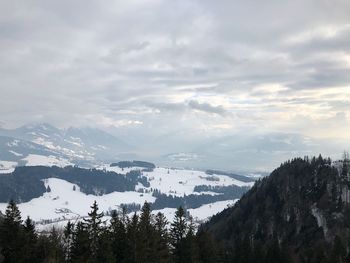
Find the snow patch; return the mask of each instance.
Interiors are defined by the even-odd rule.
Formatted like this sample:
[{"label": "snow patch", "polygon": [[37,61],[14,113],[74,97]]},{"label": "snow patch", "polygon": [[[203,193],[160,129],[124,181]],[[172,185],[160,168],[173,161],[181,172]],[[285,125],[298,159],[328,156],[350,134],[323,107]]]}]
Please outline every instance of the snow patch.
[{"label": "snow patch", "polygon": [[22,159],[23,160],[27,162],[26,165],[27,166],[35,166],[39,165],[48,166],[55,166],[64,167],[70,165],[72,165],[72,163],[65,159],[60,158],[53,156],[48,156],[32,154],[29,154],[28,156]]},{"label": "snow patch", "polygon": [[11,173],[15,170],[15,166],[16,167],[18,163],[17,162],[7,161],[0,161],[0,174],[5,173]]},{"label": "snow patch", "polygon": [[[77,185],[67,182],[67,181],[55,178],[44,179],[45,187],[50,186],[51,191],[43,194],[41,197],[35,198],[28,202],[18,204],[23,219],[29,216],[37,223],[48,223],[48,221],[53,221],[74,220],[78,218],[85,217],[91,211],[90,207],[96,199],[99,206],[100,211],[109,211],[114,209],[118,209],[121,204],[126,203],[134,203],[143,205],[145,201],[150,202],[154,202],[155,198],[150,194],[134,192],[135,191],[121,192],[114,192],[100,196],[82,193]],[[0,203],[0,210],[4,212],[6,209],[7,203]],[[75,192],[73,189],[75,185]]]},{"label": "snow patch", "polygon": [[15,152],[16,151],[10,150],[9,152],[16,156],[23,156],[23,154]]},{"label": "snow patch", "polygon": [[316,218],[318,226],[318,227],[322,227],[324,235],[327,238],[328,229],[327,224],[326,218],[325,218],[320,210],[314,205],[311,209],[312,215]]}]

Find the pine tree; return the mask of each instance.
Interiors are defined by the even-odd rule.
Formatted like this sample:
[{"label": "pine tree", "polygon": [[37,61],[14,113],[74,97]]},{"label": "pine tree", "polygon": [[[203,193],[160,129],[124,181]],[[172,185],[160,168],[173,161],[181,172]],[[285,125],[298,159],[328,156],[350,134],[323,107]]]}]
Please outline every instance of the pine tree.
[{"label": "pine tree", "polygon": [[110,227],[111,235],[111,242],[112,250],[117,262],[124,262],[125,258],[126,258],[127,248],[126,226],[127,218],[126,220],[126,216],[123,212],[121,219],[119,216],[117,212],[113,210],[111,217],[111,223]]},{"label": "pine tree", "polygon": [[155,220],[155,228],[156,238],[155,236],[156,242],[156,262],[163,263],[170,262],[169,238],[169,236],[167,228],[168,222],[165,216],[160,212],[156,215]]},{"label": "pine tree", "polygon": [[333,243],[333,248],[330,257],[330,261],[336,263],[340,263],[344,262],[343,258],[344,259],[346,255],[346,250],[340,237],[338,236],[336,236]]},{"label": "pine tree", "polygon": [[4,262],[21,262],[23,254],[24,238],[24,233],[21,225],[22,221],[20,212],[15,202],[12,199],[8,204],[3,222],[0,231],[0,236],[2,247],[2,254],[5,258]]},{"label": "pine tree", "polygon": [[184,209],[180,206],[175,213],[174,221],[171,225],[170,233],[170,237],[172,248],[172,252],[174,256],[175,262],[184,262],[185,258],[183,246],[184,246],[184,242],[183,242],[186,236],[188,227],[185,215],[185,213]]},{"label": "pine tree", "polygon": [[36,251],[37,235],[35,231],[35,226],[33,221],[28,216],[26,220],[25,221],[23,229],[24,229],[24,239],[25,243],[23,248],[24,252],[23,256],[28,261],[34,261],[36,258]]},{"label": "pine tree", "polygon": [[96,201],[95,200],[93,204],[91,207],[91,212],[87,215],[90,216],[86,219],[84,219],[87,229],[89,236],[89,242],[91,257],[92,262],[96,262],[96,257],[98,252],[99,246],[99,237],[102,232],[102,225],[101,227],[102,222],[101,218],[103,217],[103,213],[99,213],[98,210],[98,206]]},{"label": "pine tree", "polygon": [[112,241],[111,234],[107,229],[103,229],[103,230],[99,237],[99,248],[97,252],[96,262],[111,263],[117,262],[121,262],[123,261],[116,260],[116,258],[113,252],[112,245]]},{"label": "pine tree", "polygon": [[215,242],[208,232],[203,230],[199,230],[197,234],[197,241],[199,249],[199,253],[201,262],[206,263],[212,263],[221,262],[219,256],[219,250],[217,246],[217,242]]},{"label": "pine tree", "polygon": [[64,229],[64,237],[63,242],[64,240],[64,245],[65,261],[67,262],[71,262],[72,260],[72,250],[73,240],[74,228],[74,224],[69,221],[68,222]]},{"label": "pine tree", "polygon": [[90,251],[89,250],[89,235],[85,225],[83,222],[78,222],[75,227],[73,233],[72,245],[71,250],[71,257],[73,262],[79,262],[83,263],[85,262],[89,262]]},{"label": "pine tree", "polygon": [[138,249],[137,254],[137,261],[140,262],[149,263],[154,262],[155,250],[155,230],[152,224],[152,218],[150,204],[145,202],[141,210],[140,220],[139,221],[138,226],[137,245]]},{"label": "pine tree", "polygon": [[191,263],[195,263],[199,262],[199,250],[197,242],[195,236],[195,226],[193,220],[194,219],[190,216],[188,220],[188,228],[186,236],[183,243],[183,251],[184,259],[186,259],[186,262]]},{"label": "pine tree", "polygon": [[53,262],[57,263],[64,262],[64,250],[62,244],[62,233],[59,231],[54,227],[53,227],[50,232],[49,236],[46,242],[47,242],[46,247],[46,253],[45,262]]},{"label": "pine tree", "polygon": [[138,249],[137,244],[138,224],[138,217],[136,213],[134,213],[134,214],[129,222],[128,221],[127,228],[127,251],[130,252],[126,254],[127,257],[125,262],[132,263],[136,263],[137,257],[137,253]]}]

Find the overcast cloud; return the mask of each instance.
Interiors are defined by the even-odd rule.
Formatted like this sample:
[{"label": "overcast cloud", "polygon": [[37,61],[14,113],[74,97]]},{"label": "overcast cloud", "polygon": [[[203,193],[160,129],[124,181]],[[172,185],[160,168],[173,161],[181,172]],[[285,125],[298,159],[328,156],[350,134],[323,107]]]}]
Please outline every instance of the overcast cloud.
[{"label": "overcast cloud", "polygon": [[164,135],[181,131],[186,134],[225,135],[252,130],[264,132],[288,132],[299,133],[314,137],[334,137],[349,140],[350,94],[350,0],[230,1],[205,1],[201,0],[167,1],[158,0],[142,1],[67,1],[10,1],[0,0],[0,89],[1,93],[0,120],[4,127],[13,127],[32,122],[48,122],[60,127],[77,126],[93,126],[111,129],[129,129],[135,133]]}]

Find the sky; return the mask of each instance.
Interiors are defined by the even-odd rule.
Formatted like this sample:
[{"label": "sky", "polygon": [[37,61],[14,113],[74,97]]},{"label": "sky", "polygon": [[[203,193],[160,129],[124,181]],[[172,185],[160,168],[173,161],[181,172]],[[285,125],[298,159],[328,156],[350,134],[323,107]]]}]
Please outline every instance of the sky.
[{"label": "sky", "polygon": [[11,129],[30,122],[47,122],[59,127],[80,126],[90,126],[104,129],[116,134],[127,134],[141,138],[163,136],[189,138],[218,138],[255,132],[261,134],[293,133],[319,140],[339,139],[350,142],[350,0],[278,0],[256,1],[163,0],[95,1],[87,0],[67,1],[10,1],[0,0],[0,126]]}]

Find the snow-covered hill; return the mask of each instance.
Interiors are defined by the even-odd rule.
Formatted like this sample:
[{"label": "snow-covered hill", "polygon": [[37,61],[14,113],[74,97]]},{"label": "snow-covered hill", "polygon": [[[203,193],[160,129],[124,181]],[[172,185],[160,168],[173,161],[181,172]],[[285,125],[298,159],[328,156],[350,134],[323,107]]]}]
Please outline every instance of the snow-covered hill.
[{"label": "snow-covered hill", "polygon": [[[77,185],[58,178],[52,178],[44,179],[45,186],[51,190],[45,193],[41,196],[24,203],[19,204],[23,217],[29,216],[35,220],[39,228],[44,228],[54,224],[63,225],[69,220],[78,220],[86,216],[90,209],[90,205],[96,200],[101,210],[107,214],[112,210],[119,210],[121,205],[130,204],[142,206],[145,201],[153,203],[157,198],[153,193],[160,192],[165,195],[169,195],[179,197],[202,194],[215,196],[222,194],[215,192],[196,192],[194,187],[202,185],[223,187],[235,185],[239,187],[251,187],[255,182],[242,182],[225,175],[210,174],[200,171],[158,167],[151,171],[143,171],[142,175],[146,177],[149,184],[148,188],[138,183],[134,191],[120,192],[114,192],[99,196],[83,193]],[[233,198],[231,199],[211,202],[188,210],[198,223],[217,213],[229,205],[231,205],[237,200]],[[141,167],[121,168],[117,166],[101,165],[97,169],[114,172],[128,176],[129,171],[142,169]],[[163,212],[167,217],[169,221],[172,220],[176,208],[172,206],[157,210],[153,212]],[[4,212],[6,208],[7,203],[0,203],[0,211]]]},{"label": "snow-covered hill", "polygon": [[38,165],[38,164],[50,166],[52,165],[63,166],[71,164],[72,159],[68,156],[57,151],[46,147],[42,145],[21,139],[15,138],[14,137],[0,136],[0,173],[5,173],[12,172],[16,166],[31,165]]},{"label": "snow-covered hill", "polygon": [[[0,161],[15,162],[19,165],[31,165],[36,159],[41,158],[44,163],[48,165],[53,164],[58,165],[61,163],[65,164],[70,163],[87,166],[90,166],[99,162],[119,159],[121,156],[128,157],[127,149],[128,145],[124,142],[105,132],[97,129],[89,128],[77,128],[59,129],[48,124],[39,124],[35,125],[28,125],[15,129],[0,129]],[[47,157],[47,162],[44,162],[45,157]]]},{"label": "snow-covered hill", "polygon": [[[113,172],[127,176],[131,170],[142,170],[142,179],[147,182],[139,181],[137,185],[131,186],[134,191],[122,192],[109,192],[103,195],[88,195],[79,189],[78,184],[66,181],[61,178],[44,177],[44,182],[46,187],[50,186],[51,191],[42,194],[44,187],[36,195],[26,199],[17,199],[30,201],[19,204],[23,217],[30,216],[39,224],[45,225],[49,222],[56,221],[62,223],[69,219],[73,220],[86,216],[93,201],[97,201],[102,211],[106,213],[123,205],[140,206],[146,201],[153,203],[156,211],[163,211],[170,221],[178,203],[188,204],[188,210],[198,222],[204,220],[235,202],[236,198],[253,185],[255,179],[241,180],[227,174],[208,173],[197,170],[168,168],[176,165],[177,160],[186,161],[192,158],[199,158],[199,155],[177,154],[169,155],[174,165],[170,163],[164,167],[157,167],[153,169],[145,169],[145,167],[126,167],[110,166],[107,162],[112,161],[129,159],[127,144],[113,136],[97,129],[87,128],[80,129],[76,128],[58,129],[48,124],[26,125],[12,130],[0,129],[0,173],[12,173],[16,166],[53,166],[64,167],[68,165],[84,167]],[[0,203],[0,209],[3,213],[7,203]],[[42,181],[38,180],[33,185],[37,185]],[[21,180],[15,182],[20,185]],[[92,189],[95,185],[89,185]]]}]

